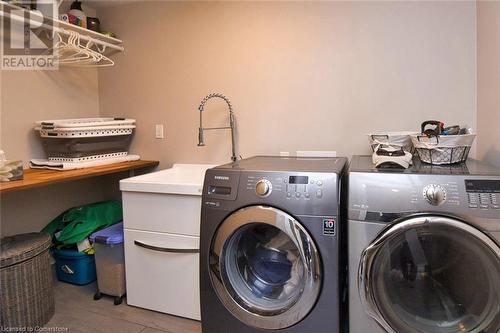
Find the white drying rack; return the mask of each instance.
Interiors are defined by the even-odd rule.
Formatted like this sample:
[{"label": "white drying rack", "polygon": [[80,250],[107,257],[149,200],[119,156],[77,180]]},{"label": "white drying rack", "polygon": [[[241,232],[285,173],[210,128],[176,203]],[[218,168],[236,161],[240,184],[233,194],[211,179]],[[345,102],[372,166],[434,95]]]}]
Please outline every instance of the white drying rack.
[{"label": "white drying rack", "polygon": [[[69,36],[73,33],[78,33],[80,40],[90,42],[97,46],[101,46],[103,50],[108,49],[120,52],[124,51],[123,42],[122,40],[104,35],[100,33],[65,22],[58,19],[41,15],[37,12],[29,11],[21,7],[16,6],[2,1],[0,1],[0,16],[10,20],[25,24],[29,24],[33,26],[39,26],[39,29],[45,30],[52,39],[56,33],[62,35]],[[24,13],[29,12],[30,20],[25,20]],[[12,14],[13,9],[17,13],[22,13],[23,15],[18,15]],[[5,11],[6,7],[9,11]]]}]

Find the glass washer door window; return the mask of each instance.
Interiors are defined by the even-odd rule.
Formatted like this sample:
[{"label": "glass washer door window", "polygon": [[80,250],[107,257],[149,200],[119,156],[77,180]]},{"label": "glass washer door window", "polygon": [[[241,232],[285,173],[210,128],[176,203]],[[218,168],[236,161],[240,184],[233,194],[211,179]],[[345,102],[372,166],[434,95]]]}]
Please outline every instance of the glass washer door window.
[{"label": "glass washer door window", "polygon": [[459,220],[440,216],[418,216],[395,224],[384,232],[363,252],[360,265],[360,294],[367,312],[389,332],[450,333],[462,332],[473,333],[498,333],[500,329],[500,249],[492,239],[473,227]]},{"label": "glass washer door window", "polygon": [[210,254],[210,274],[212,283],[219,298],[226,308],[237,318],[249,326],[265,329],[282,329],[296,324],[308,314],[316,302],[321,288],[322,275],[321,264],[318,251],[314,242],[300,223],[287,213],[271,207],[263,206],[251,206],[236,211],[223,221],[212,242]]}]

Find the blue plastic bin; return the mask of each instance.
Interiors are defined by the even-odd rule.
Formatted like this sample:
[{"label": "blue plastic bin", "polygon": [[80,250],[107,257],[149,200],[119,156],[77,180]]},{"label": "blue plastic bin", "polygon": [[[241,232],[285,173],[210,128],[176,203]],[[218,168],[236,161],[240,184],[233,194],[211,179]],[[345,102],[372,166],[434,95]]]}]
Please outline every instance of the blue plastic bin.
[{"label": "blue plastic bin", "polygon": [[94,255],[88,255],[75,250],[63,249],[53,249],[53,255],[56,262],[56,273],[58,280],[74,284],[81,285],[88,284],[96,280],[96,271]]},{"label": "blue plastic bin", "polygon": [[90,236],[91,243],[97,243],[101,244],[114,245],[120,244],[124,242],[123,221],[101,230],[94,233]]}]

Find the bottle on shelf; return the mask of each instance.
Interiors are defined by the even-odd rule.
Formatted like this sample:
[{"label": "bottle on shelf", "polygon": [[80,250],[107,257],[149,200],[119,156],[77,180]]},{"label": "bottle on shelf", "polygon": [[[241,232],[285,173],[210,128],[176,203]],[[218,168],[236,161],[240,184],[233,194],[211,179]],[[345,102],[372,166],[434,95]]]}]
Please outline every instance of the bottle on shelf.
[{"label": "bottle on shelf", "polygon": [[70,10],[68,13],[68,17],[69,23],[85,28],[87,28],[87,18],[83,10],[82,11],[81,3],[79,0],[75,0],[71,5]]}]

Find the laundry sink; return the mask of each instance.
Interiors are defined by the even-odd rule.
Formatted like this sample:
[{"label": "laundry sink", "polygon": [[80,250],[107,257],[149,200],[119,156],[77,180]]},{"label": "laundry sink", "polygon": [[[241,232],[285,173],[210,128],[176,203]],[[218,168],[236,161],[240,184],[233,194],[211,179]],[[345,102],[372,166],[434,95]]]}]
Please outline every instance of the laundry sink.
[{"label": "laundry sink", "polygon": [[127,290],[127,304],[192,319],[200,320],[199,270],[199,245],[201,197],[205,171],[214,165],[190,164],[175,164],[172,168],[126,179],[120,181],[120,188],[122,192],[124,224],[124,243]]},{"label": "laundry sink", "polygon": [[206,170],[215,166],[206,164],[174,164],[172,168],[159,171],[135,177],[130,178],[120,181],[120,190],[125,191],[160,193],[194,195],[201,195],[205,172]]}]

